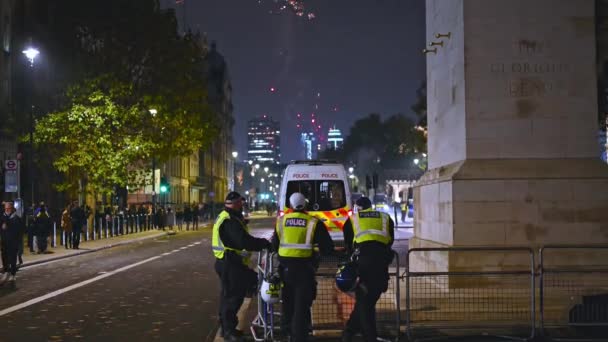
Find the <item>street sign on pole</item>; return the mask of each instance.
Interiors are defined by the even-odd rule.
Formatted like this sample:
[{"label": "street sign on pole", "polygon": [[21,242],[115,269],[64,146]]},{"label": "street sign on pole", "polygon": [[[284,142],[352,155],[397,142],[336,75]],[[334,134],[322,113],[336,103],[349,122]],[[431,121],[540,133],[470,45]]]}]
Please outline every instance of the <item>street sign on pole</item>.
[{"label": "street sign on pole", "polygon": [[5,192],[12,193],[18,192],[19,185],[18,172],[18,167],[17,160],[5,160],[5,171],[4,175],[5,179]]}]

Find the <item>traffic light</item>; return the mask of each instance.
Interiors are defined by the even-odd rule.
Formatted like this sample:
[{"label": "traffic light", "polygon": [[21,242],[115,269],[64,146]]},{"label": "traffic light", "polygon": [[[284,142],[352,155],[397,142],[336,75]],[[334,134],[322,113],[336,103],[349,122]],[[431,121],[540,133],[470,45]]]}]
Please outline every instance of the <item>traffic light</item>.
[{"label": "traffic light", "polygon": [[170,187],[168,182],[167,181],[166,177],[162,176],[164,177],[161,177],[160,186],[160,193],[166,193],[170,191]]}]

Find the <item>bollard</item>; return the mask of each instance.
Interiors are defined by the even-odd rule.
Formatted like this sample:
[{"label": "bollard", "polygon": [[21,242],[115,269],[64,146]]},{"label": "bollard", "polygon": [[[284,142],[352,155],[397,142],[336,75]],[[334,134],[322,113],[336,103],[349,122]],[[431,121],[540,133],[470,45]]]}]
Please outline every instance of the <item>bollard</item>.
[{"label": "bollard", "polygon": [[66,234],[64,230],[62,228],[61,237],[61,243],[64,247],[66,244]]},{"label": "bollard", "polygon": [[54,222],[53,227],[53,236],[52,243],[51,247],[56,247],[56,224],[57,226],[56,222]]}]

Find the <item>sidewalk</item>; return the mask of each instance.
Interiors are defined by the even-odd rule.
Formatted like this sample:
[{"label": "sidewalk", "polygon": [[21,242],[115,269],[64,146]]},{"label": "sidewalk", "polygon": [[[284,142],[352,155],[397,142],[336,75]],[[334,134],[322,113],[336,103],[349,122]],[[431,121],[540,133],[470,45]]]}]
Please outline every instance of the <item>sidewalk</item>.
[{"label": "sidewalk", "polygon": [[23,263],[20,267],[25,267],[60,259],[93,252],[109,248],[167,235],[167,231],[157,230],[151,230],[142,232],[123,235],[97,240],[81,241],[79,250],[67,249],[59,244],[55,247],[49,247],[46,254],[35,254],[31,253],[26,245],[24,246]]},{"label": "sidewalk", "polygon": [[[184,223],[181,230],[175,225],[172,230],[158,230],[154,229],[122,235],[94,240],[81,241],[79,250],[67,249],[63,246],[59,244],[59,237],[57,240],[57,247],[48,246],[47,253],[43,254],[36,254],[29,251],[26,240],[24,242],[24,246],[23,263],[20,267],[26,267],[88,253],[145,240],[159,237],[167,235],[172,235],[176,233],[186,232]],[[211,228],[211,222],[204,221],[199,224],[199,231]],[[197,231],[190,229],[189,232]]]}]

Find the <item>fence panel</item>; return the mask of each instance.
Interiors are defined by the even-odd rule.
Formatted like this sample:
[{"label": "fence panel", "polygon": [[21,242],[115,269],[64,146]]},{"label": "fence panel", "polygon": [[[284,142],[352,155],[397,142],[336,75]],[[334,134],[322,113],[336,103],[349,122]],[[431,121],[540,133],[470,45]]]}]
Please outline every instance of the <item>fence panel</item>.
[{"label": "fence panel", "polygon": [[[317,295],[312,308],[312,328],[316,335],[331,337],[340,335],[346,324],[355,305],[355,299],[348,294],[341,292],[335,285],[335,277],[339,264],[348,261],[348,256],[330,256],[321,258],[316,275],[317,285]],[[376,322],[379,336],[395,339],[399,338],[400,310],[399,267],[399,259],[396,252],[392,263],[389,267],[389,283],[388,290],[381,296],[376,305]]]},{"label": "fence panel", "polygon": [[[535,289],[534,254],[532,250],[527,248],[466,248],[455,247],[451,248],[415,248],[408,251],[406,261],[405,289],[406,305],[406,333],[411,342],[418,338],[429,339],[454,337],[490,335],[524,340],[535,336]],[[455,272],[453,266],[442,270],[437,264],[412,262],[421,257],[426,260],[445,260],[448,266],[447,260],[478,260],[483,266],[471,264],[467,266],[460,265]]]},{"label": "fence panel", "polygon": [[588,341],[606,341],[608,334],[608,245],[597,246],[556,245],[540,248],[540,295],[541,333],[554,340],[575,340],[579,341],[583,338]]}]

